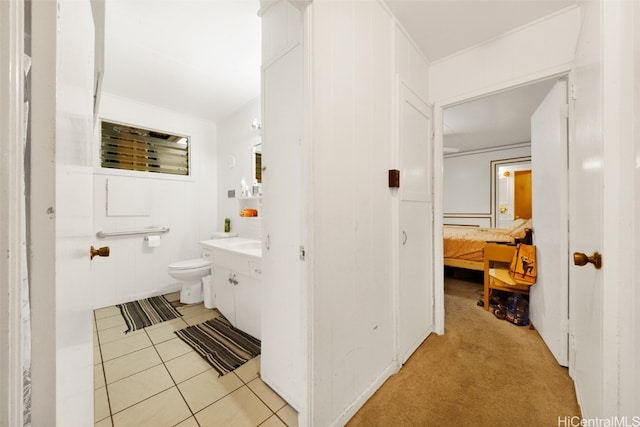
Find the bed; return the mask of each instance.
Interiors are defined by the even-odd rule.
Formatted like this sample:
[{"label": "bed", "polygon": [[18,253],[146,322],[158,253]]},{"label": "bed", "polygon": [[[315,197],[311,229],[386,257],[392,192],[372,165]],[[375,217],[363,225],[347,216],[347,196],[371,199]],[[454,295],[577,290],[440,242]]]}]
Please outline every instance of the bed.
[{"label": "bed", "polygon": [[509,244],[517,243],[523,241],[530,241],[532,229],[531,220],[517,219],[507,228],[489,228],[469,226],[449,225],[444,226],[443,234],[444,240],[443,244],[444,260],[445,266],[484,271],[484,262],[483,251],[487,242],[493,242]]}]

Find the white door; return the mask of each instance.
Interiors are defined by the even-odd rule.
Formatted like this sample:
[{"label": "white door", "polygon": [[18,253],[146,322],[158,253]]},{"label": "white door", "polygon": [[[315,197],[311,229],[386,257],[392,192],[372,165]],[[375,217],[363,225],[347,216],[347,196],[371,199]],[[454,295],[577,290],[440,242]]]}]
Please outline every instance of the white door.
[{"label": "white door", "polygon": [[[588,58],[588,63],[579,60],[575,75],[575,85],[582,91],[574,102],[575,136],[569,150],[570,180],[570,223],[571,229],[569,245],[570,253],[581,252],[591,256],[594,251],[603,252],[603,169],[605,165],[603,161],[603,85],[601,45],[593,42],[602,37],[600,6],[595,3],[585,10],[585,34],[582,40],[579,57]],[[579,403],[585,419],[604,415],[603,397],[605,393],[604,362],[603,300],[605,289],[602,270],[595,269],[590,263],[582,267],[571,265],[570,270],[570,359],[569,372],[574,380]],[[610,399],[615,398],[611,392]]]},{"label": "white door", "polygon": [[[262,302],[263,304],[262,291],[262,282],[253,277],[246,275],[237,275],[236,279],[238,283],[234,286],[235,296],[236,322],[239,329],[258,339],[262,338],[261,326]],[[251,270],[259,270],[253,274],[260,275],[261,268],[259,265],[253,265]]]},{"label": "white door", "polygon": [[90,272],[92,263],[109,262],[108,258],[89,258],[89,246],[103,243],[96,240],[93,225],[93,101],[94,77],[93,60],[94,56],[93,21],[90,1],[70,1],[59,4],[58,58],[57,63],[59,84],[56,111],[56,296],[57,425],[81,426],[93,421],[93,375],[94,365],[92,324],[93,291]]},{"label": "white door", "polygon": [[431,196],[431,162],[432,156],[431,133],[431,109],[406,87],[402,86],[400,109],[400,201],[399,218],[400,230],[398,312],[398,360],[403,364],[433,330],[434,316],[432,237],[433,233],[433,208]]},{"label": "white door", "polygon": [[[595,251],[602,252],[602,208],[603,196],[601,188],[603,184],[602,163],[601,117],[602,90],[584,91],[575,102],[576,139],[569,149],[570,163],[570,180],[571,230],[569,246],[571,252],[583,252],[589,256]],[[584,416],[601,415],[601,396],[603,385],[602,371],[603,361],[602,345],[603,341],[602,321],[603,287],[602,272],[590,265],[580,267],[574,266],[570,268],[571,357],[570,372],[575,382]],[[588,69],[579,69],[576,75],[576,82],[579,87],[593,87],[598,84],[599,74],[599,66]]]},{"label": "white door", "polygon": [[263,70],[263,193],[264,199],[262,207],[263,222],[262,279],[262,341],[261,374],[263,380],[298,410],[306,406],[306,315],[307,297],[302,273],[304,262],[301,258],[303,189],[301,136],[303,129],[302,49],[299,44]]},{"label": "white door", "polygon": [[575,120],[575,135],[570,146],[570,255],[583,254],[595,260],[595,252],[601,254],[601,269],[589,262],[584,267],[570,263],[570,325],[571,339],[569,372],[574,381],[583,419],[611,418],[622,424],[638,424],[640,405],[638,386],[640,379],[640,323],[637,309],[640,296],[638,258],[640,159],[639,141],[640,117],[640,93],[637,76],[640,63],[640,34],[638,30],[640,7],[637,2],[604,0],[584,3],[581,34],[576,51],[574,116]]},{"label": "white door", "polygon": [[[90,1],[71,1],[33,2],[33,53],[34,65],[32,77],[32,195],[32,293],[34,305],[32,330],[33,334],[33,425],[86,426],[94,424],[93,397],[94,358],[93,353],[93,292],[90,272],[92,263],[108,262],[108,258],[89,258],[90,245],[97,245],[93,227],[93,85],[94,31]],[[50,253],[48,239],[54,236],[55,244]],[[53,204],[50,208],[40,206],[40,199]],[[41,149],[50,145],[52,150]]]},{"label": "white door", "polygon": [[567,158],[568,130],[567,85],[566,80],[559,80],[550,91],[531,118],[531,145],[533,178],[532,187],[534,243],[536,247],[538,278],[530,293],[530,319],[560,365],[568,366],[568,224],[568,202],[567,187],[568,173]]}]

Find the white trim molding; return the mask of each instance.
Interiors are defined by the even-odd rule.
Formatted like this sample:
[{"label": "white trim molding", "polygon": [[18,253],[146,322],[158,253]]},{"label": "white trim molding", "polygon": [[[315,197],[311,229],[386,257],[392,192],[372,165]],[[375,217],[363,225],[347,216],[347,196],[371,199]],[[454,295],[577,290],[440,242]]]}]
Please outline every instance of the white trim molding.
[{"label": "white trim molding", "polygon": [[24,5],[23,0],[0,1],[0,255],[0,425],[12,426],[23,425],[22,332],[21,308],[22,304],[21,284],[25,267],[21,257],[23,246],[21,227],[25,214],[22,201],[23,194],[24,164],[23,137],[25,132],[23,119],[24,85]]}]

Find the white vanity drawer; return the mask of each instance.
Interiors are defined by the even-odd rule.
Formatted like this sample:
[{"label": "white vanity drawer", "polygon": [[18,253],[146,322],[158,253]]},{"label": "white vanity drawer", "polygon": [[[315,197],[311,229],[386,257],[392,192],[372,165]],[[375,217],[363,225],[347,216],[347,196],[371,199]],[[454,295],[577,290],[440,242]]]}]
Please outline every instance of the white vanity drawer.
[{"label": "white vanity drawer", "polygon": [[213,259],[214,259],[212,250],[202,248],[201,254],[202,258],[213,264]]},{"label": "white vanity drawer", "polygon": [[261,262],[255,261],[249,261],[249,275],[254,278],[259,279],[261,279],[262,275],[262,271]]},{"label": "white vanity drawer", "polygon": [[223,266],[235,272],[240,274],[249,275],[249,259],[245,256],[240,255],[224,250],[215,250],[215,259],[214,264]]}]

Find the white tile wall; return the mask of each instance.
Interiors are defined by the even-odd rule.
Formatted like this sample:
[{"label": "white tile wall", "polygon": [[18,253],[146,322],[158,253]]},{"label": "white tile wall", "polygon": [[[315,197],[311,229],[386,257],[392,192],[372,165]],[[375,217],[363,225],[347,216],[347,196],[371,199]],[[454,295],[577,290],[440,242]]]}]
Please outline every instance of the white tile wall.
[{"label": "white tile wall", "polygon": [[[231,199],[227,197],[227,190],[235,190],[237,198],[240,194],[240,180],[245,179],[248,184],[252,184],[253,174],[253,146],[261,142],[261,134],[251,126],[254,119],[261,120],[261,110],[260,97],[252,101],[227,118],[218,123],[218,157],[220,161],[220,166],[218,170],[218,208],[217,213],[218,221],[216,225],[218,230],[223,231],[225,217],[231,218],[232,231],[237,232],[244,237],[261,238],[261,219],[240,217],[239,214],[241,206],[237,199]],[[236,164],[231,168],[228,163],[229,156],[233,156]],[[254,200],[254,205],[246,207],[258,208],[260,215],[260,208]]]},{"label": "white tile wall", "polygon": [[[187,178],[177,178],[160,174],[125,172],[99,168],[99,127],[96,128],[94,151],[94,231],[120,231],[157,226],[168,226],[171,231],[163,236],[159,247],[151,248],[146,246],[143,236],[121,237],[96,240],[94,246],[111,246],[110,258],[94,258],[92,265],[92,283],[95,288],[95,307],[97,308],[177,290],[180,286],[167,272],[168,263],[200,256],[198,241],[208,239],[211,232],[217,228],[217,169],[216,124],[152,106],[139,103],[105,93],[102,98],[100,116],[111,120],[191,136],[191,176]],[[125,181],[133,198],[137,190],[144,188],[150,193],[149,216],[128,216],[110,217],[106,215],[107,179],[117,175],[119,181]]]}]

